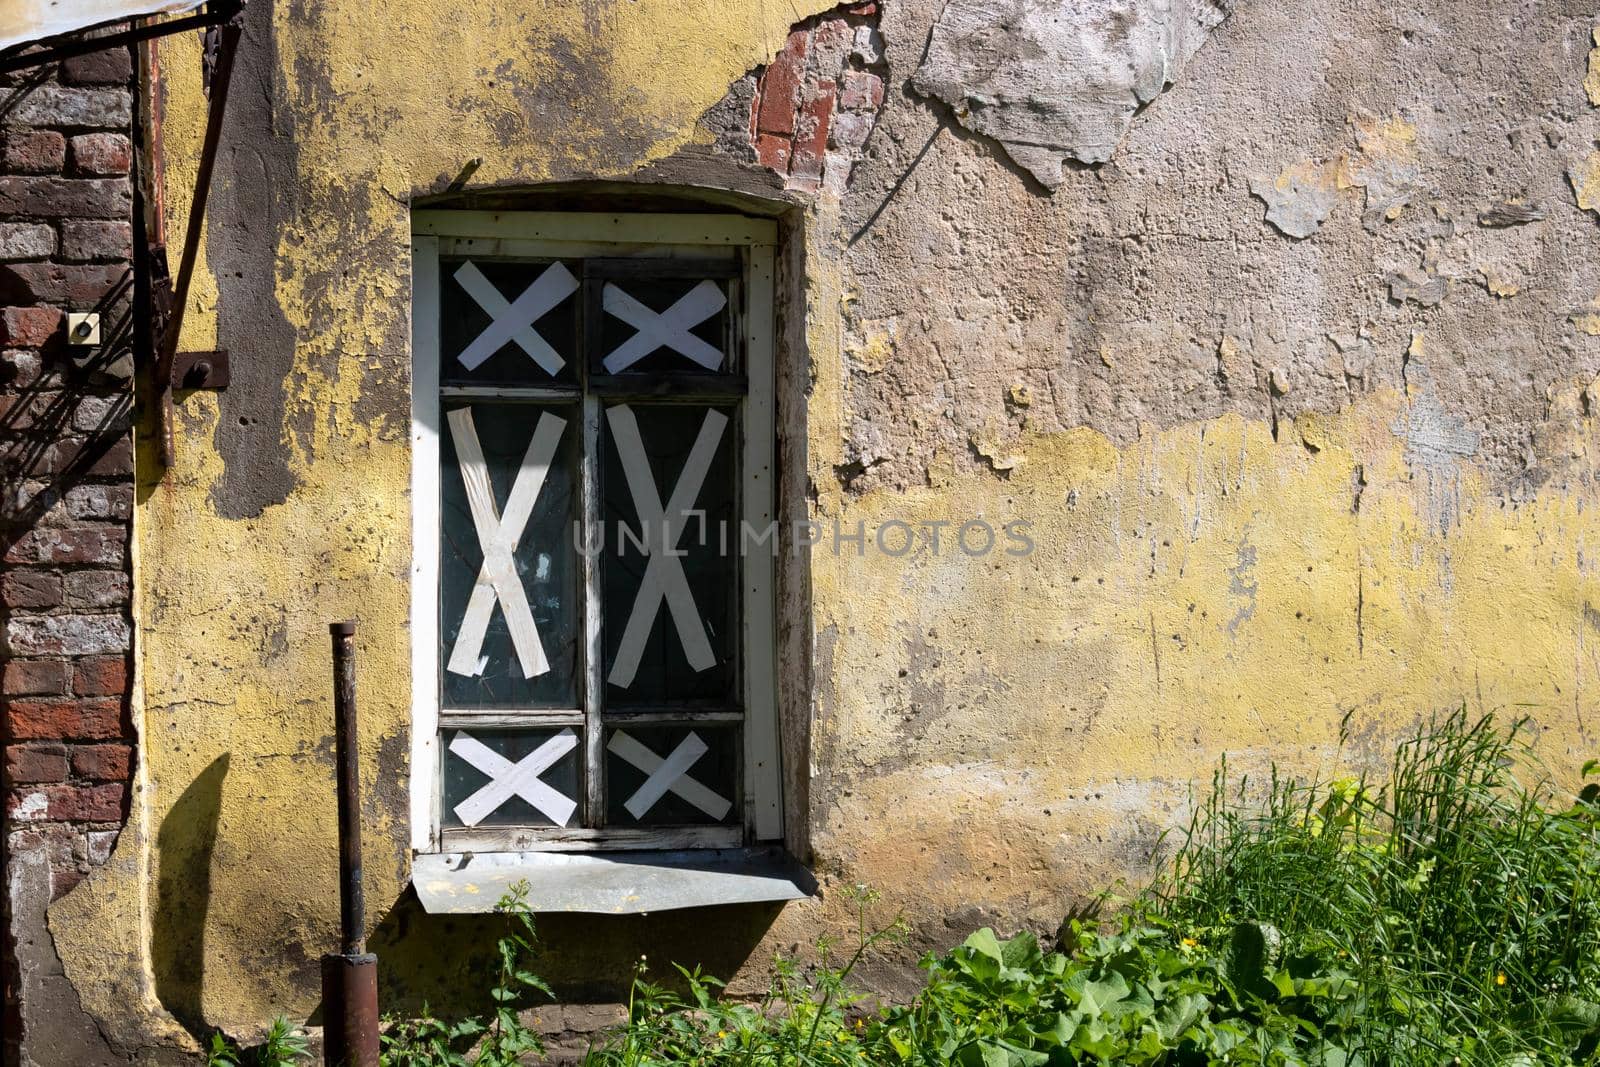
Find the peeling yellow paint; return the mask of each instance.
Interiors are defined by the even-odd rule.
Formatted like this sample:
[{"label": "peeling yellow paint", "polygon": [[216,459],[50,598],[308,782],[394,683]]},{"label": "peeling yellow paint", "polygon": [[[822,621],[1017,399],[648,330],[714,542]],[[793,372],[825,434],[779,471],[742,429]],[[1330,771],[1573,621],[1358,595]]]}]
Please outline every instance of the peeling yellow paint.
[{"label": "peeling yellow paint", "polygon": [[1592,46],[1588,56],[1588,63],[1584,86],[1587,97],[1591,104],[1600,108],[1600,27],[1595,27],[1591,33]]},{"label": "peeling yellow paint", "polygon": [[1600,336],[1600,296],[1596,296],[1586,306],[1573,311],[1569,318],[1571,322],[1582,332],[1591,336]]},{"label": "peeling yellow paint", "polygon": [[1600,212],[1600,151],[1592,151],[1569,171],[1568,176],[1573,189],[1578,207],[1584,210]]},{"label": "peeling yellow paint", "polygon": [[1500,298],[1507,298],[1517,295],[1520,291],[1520,285],[1505,279],[1495,270],[1491,268],[1484,268],[1479,271],[1486,290],[1491,294]]},{"label": "peeling yellow paint", "polygon": [[[1331,763],[1342,716],[1382,736],[1456,701],[1487,709],[1535,702],[1555,763],[1570,772],[1594,741],[1596,669],[1586,612],[1600,585],[1581,548],[1600,532],[1591,501],[1551,491],[1506,509],[1466,462],[1455,471],[1461,502],[1455,525],[1441,534],[1392,431],[1405,402],[1391,391],[1336,415],[1297,419],[1301,440],[1273,440],[1269,427],[1230,416],[1144,437],[1121,451],[1090,431],[1028,437],[1019,447],[1030,460],[1003,481],[972,475],[941,489],[828,500],[845,522],[936,521],[952,515],[1034,519],[1032,556],[974,558],[952,551],[905,560],[815,557],[818,628],[838,634],[827,688],[834,702],[823,751],[835,755],[839,807],[819,829],[818,849],[862,880],[892,886],[913,914],[936,913],[964,899],[1054,923],[1063,898],[1125,876],[1160,831],[1181,817],[1188,788],[1224,753],[1246,772],[1276,760]],[[1594,441],[1595,421],[1583,418],[1581,441]],[[1381,742],[1346,758],[1378,758]]]},{"label": "peeling yellow paint", "polygon": [[[1067,899],[1137,869],[1141,848],[1180,817],[1188,784],[1225,751],[1247,769],[1276,756],[1302,767],[1328,757],[1344,713],[1376,740],[1446,704],[1540,704],[1558,766],[1574,765],[1593,744],[1599,639],[1586,618],[1600,591],[1584,546],[1600,542],[1593,490],[1547,484],[1515,506],[1504,505],[1466,456],[1420,472],[1409,467],[1404,396],[1380,392],[1336,413],[1300,415],[1291,434],[1231,414],[1146,434],[1123,446],[1085,428],[1053,433],[1001,425],[943,441],[920,490],[855,496],[840,487],[851,372],[882,373],[896,355],[893,321],[850,323],[838,204],[824,198],[807,218],[805,460],[815,493],[811,514],[848,525],[982,521],[999,533],[996,550],[970,556],[947,536],[943,554],[815,553],[810,576],[815,631],[832,642],[817,671],[813,836],[822,870],[873,884],[927,922],[974,902],[1053,924]],[[143,769],[135,817],[112,862],[53,908],[64,967],[95,1014],[180,1008],[241,1034],[281,1012],[302,1018],[317,1004],[313,960],[333,945],[337,902],[326,622],[358,618],[368,899],[376,921],[402,894],[409,876],[404,798],[409,714],[409,357],[401,340],[409,293],[409,198],[439,188],[477,156],[485,185],[628,174],[696,139],[695,119],[783,44],[789,24],[827,5],[713,1],[459,7],[447,18],[410,0],[388,7],[380,34],[363,4],[275,8],[278,74],[291,95],[303,212],[276,237],[275,303],[298,337],[280,434],[296,487],[252,519],[225,519],[212,501],[225,472],[212,440],[224,415],[215,397],[197,393],[180,406],[177,467],[160,482],[146,466],[136,515]],[[172,187],[192,177],[203,107],[196,42],[170,44],[167,139]],[[216,344],[218,288],[203,248],[183,346]],[[1346,160],[1288,167],[1273,184],[1347,188],[1365,173]],[[1586,456],[1596,429],[1569,387],[1552,406],[1563,445]],[[833,920],[838,902],[789,908],[769,936],[769,948]],[[1416,131],[1399,117],[1372,121],[1361,150],[1405,155]],[[558,144],[519,95],[530,85],[562,87]],[[1229,379],[1251,380],[1252,352],[1226,335],[1216,353]],[[1598,152],[1577,188],[1581,207],[1600,194]],[[1005,527],[1021,520],[1034,551],[1008,556]],[[199,961],[170,959],[174,928],[195,946]],[[1432,480],[1449,480],[1453,507],[1441,522]],[[340,205],[362,202],[357,235]],[[1032,394],[1019,382],[1009,396],[1025,408]],[[169,199],[179,233],[185,198]]]}]

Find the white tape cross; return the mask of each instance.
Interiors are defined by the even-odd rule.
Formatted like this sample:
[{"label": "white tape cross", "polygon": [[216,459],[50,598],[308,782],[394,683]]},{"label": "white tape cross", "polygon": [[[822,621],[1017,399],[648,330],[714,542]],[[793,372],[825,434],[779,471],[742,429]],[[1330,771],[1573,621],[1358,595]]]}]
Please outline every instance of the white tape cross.
[{"label": "white tape cross", "polygon": [[577,289],[579,282],[560,262],[551,264],[514,302],[508,302],[495,285],[489,281],[473,263],[468,260],[454,273],[455,280],[491,318],[492,322],[456,357],[469,370],[474,370],[508,342],[515,341],[547,374],[556,375],[564,365],[564,360],[533,327],[534,323]]},{"label": "white tape cross", "polygon": [[625,689],[632,684],[661,603],[665,599],[689,664],[697,673],[713,667],[717,661],[699,614],[676,545],[702,487],[729,418],[715,409],[708,410],[698,435],[664,510],[634,414],[626,404],[607,409],[613,440],[619,454],[643,534],[648,562],[607,679],[609,683]]},{"label": "white tape cross", "polygon": [[708,750],[706,743],[692,730],[665,760],[630,735],[618,730],[613,733],[607,747],[610,752],[647,774],[646,780],[625,803],[625,808],[638,821],[670,790],[718,822],[724,819],[732,805],[730,801],[689,776],[687,772]]},{"label": "white tape cross", "polygon": [[513,796],[519,796],[560,827],[567,824],[576,808],[576,802],[542,781],[539,777],[575,747],[578,739],[570,727],[550,738],[526,756],[514,762],[464,732],[456,732],[448,750],[492,779],[454,808],[455,814],[466,826],[474,826],[499,808]]},{"label": "white tape cross", "polygon": [[637,332],[602,360],[606,370],[614,374],[625,370],[660,347],[668,347],[708,370],[717,370],[722,366],[723,354],[721,350],[688,331],[725,307],[726,297],[720,285],[708,279],[702,281],[660,314],[638,301],[615,284],[607,282],[603,291],[603,307],[605,311],[634,327]]},{"label": "white tape cross", "polygon": [[540,676],[550,670],[514,557],[556,453],[566,422],[548,411],[542,412],[509,494],[504,515],[497,514],[494,492],[470,407],[451,410],[447,417],[469,506],[484,557],[447,664],[449,672],[470,677],[481,675],[488,661],[481,651],[496,602],[500,603],[524,678]]}]

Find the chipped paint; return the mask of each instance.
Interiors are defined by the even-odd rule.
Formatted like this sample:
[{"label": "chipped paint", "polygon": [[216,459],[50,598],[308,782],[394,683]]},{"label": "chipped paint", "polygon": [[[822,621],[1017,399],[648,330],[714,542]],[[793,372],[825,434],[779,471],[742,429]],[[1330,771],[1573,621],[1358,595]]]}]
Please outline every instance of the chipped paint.
[{"label": "chipped paint", "polygon": [[[1486,14],[1458,28],[1441,0],[1415,44],[1332,31],[1367,23],[1316,5],[1258,6],[1148,109],[1105,167],[1058,169],[1062,194],[1045,198],[941,108],[894,88],[847,189],[824,188],[785,221],[798,242],[786,262],[786,508],[823,526],[1028,520],[1031,553],[971,555],[922,540],[907,558],[816,549],[783,621],[794,632],[789,738],[805,738],[803,840],[825,885],[870,881],[913,918],[918,944],[872,977],[887,989],[915,974],[914,955],[972,919],[1053,927],[1072,900],[1144,871],[1159,833],[1183,819],[1189,787],[1225,752],[1240,767],[1327,765],[1347,713],[1363,738],[1344,758],[1367,765],[1420,716],[1456,705],[1530,709],[1553,767],[1568,774],[1596,747],[1596,494],[1591,242],[1600,152],[1574,171],[1575,206],[1561,192],[1563,157],[1594,135],[1461,144],[1459,130],[1492,100],[1506,130],[1533,124],[1578,78],[1531,62],[1572,26],[1550,15],[1522,35],[1494,37]],[[133,814],[110,862],[50,910],[62,964],[89,1012],[134,1045],[182,1046],[184,1026],[250,1034],[279,1012],[304,1020],[318,1002],[316,962],[336,927],[326,621],[358,617],[368,888],[390,1004],[470,991],[489,928],[431,923],[405,888],[409,694],[409,209],[482,160],[468,187],[481,196],[550,181],[694,174],[726,189],[756,187],[726,131],[747,125],[750,80],[819,4],[691,3],[462,8],[450,22],[407,0],[375,35],[368,4],[250,5],[262,98],[216,204],[184,346],[253,343],[249,387],[182,399],[176,469],[141,472],[136,573],[142,764]],[[636,955],[710,955],[739,991],[759,986],[772,953],[845,921],[831,894],[775,911],[731,913],[708,940],[702,924],[543,920],[552,975],[575,1000],[614,997]],[[165,52],[171,188],[192,179],[203,111],[197,42],[184,37]],[[890,87],[907,84],[946,6],[940,0],[881,5]],[[1463,84],[1446,117],[1412,123],[1422,62]],[[1538,225],[1456,226],[1490,203],[1549,204]],[[1389,274],[1417,270],[1443,301],[1390,300]],[[1466,46],[1509,51],[1526,84],[1460,58]],[[1326,71],[1338,104],[1307,90],[1308,71]]]},{"label": "chipped paint", "polygon": [[1588,63],[1587,72],[1584,82],[1584,88],[1589,101],[1593,106],[1600,107],[1600,27],[1596,27],[1591,32],[1591,38],[1592,46],[1588,54]]},{"label": "chipped paint", "polygon": [[1338,191],[1346,181],[1342,173],[1342,161],[1320,162],[1305,160],[1288,166],[1274,177],[1253,177],[1250,182],[1250,193],[1267,204],[1265,219],[1287,236],[1304,239],[1315,233],[1333,210]]}]

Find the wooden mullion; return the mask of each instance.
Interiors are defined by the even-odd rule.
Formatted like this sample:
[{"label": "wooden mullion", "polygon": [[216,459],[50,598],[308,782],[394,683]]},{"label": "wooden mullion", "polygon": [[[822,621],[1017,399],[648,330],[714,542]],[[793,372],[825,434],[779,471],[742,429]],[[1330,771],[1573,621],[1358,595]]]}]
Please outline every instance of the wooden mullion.
[{"label": "wooden mullion", "polygon": [[586,726],[585,713],[580,709],[446,709],[440,712],[441,729],[474,728],[517,729],[535,729]]},{"label": "wooden mullion", "polygon": [[743,374],[721,374],[686,371],[661,371],[644,373],[627,373],[615,375],[591,374],[589,380],[591,393],[611,399],[667,400],[714,403],[742,397],[748,392],[748,381]]},{"label": "wooden mullion", "polygon": [[742,268],[738,258],[629,257],[625,258],[588,258],[583,263],[584,276],[600,279],[649,279],[658,278],[727,279],[736,277]]},{"label": "wooden mullion", "polygon": [[608,725],[619,726],[717,724],[741,724],[744,718],[743,710],[733,709],[709,710],[643,709],[639,710],[607,710],[602,717]]},{"label": "wooden mullion", "polygon": [[446,827],[442,835],[443,851],[470,849],[483,852],[566,851],[671,850],[740,847],[744,836],[741,826],[713,826],[671,826],[644,828],[589,828],[534,826]]}]

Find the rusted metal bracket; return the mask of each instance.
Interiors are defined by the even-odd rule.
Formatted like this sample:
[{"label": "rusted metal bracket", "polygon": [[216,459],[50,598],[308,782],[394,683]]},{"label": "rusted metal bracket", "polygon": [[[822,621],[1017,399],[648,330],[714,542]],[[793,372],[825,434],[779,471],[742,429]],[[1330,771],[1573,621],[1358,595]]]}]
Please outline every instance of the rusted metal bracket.
[{"label": "rusted metal bracket", "polygon": [[0,52],[0,74],[51,63],[96,51],[125,46],[192,29],[214,26],[234,18],[245,0],[212,0],[205,12],[162,21],[155,21],[102,36],[85,37],[82,31],[25,43]]},{"label": "rusted metal bracket", "polygon": [[242,35],[243,1],[237,0],[232,16],[218,29],[214,69],[211,73],[208,117],[177,277],[171,293],[171,312],[159,329],[154,372],[157,457],[162,469],[170,468],[175,460],[172,401],[176,370],[175,359],[204,221],[238,44]]},{"label": "rusted metal bracket", "polygon": [[171,375],[168,385],[173,390],[192,390],[197,389],[222,390],[227,388],[231,379],[228,349],[219,349],[208,351],[192,351],[176,353],[173,360]]}]

